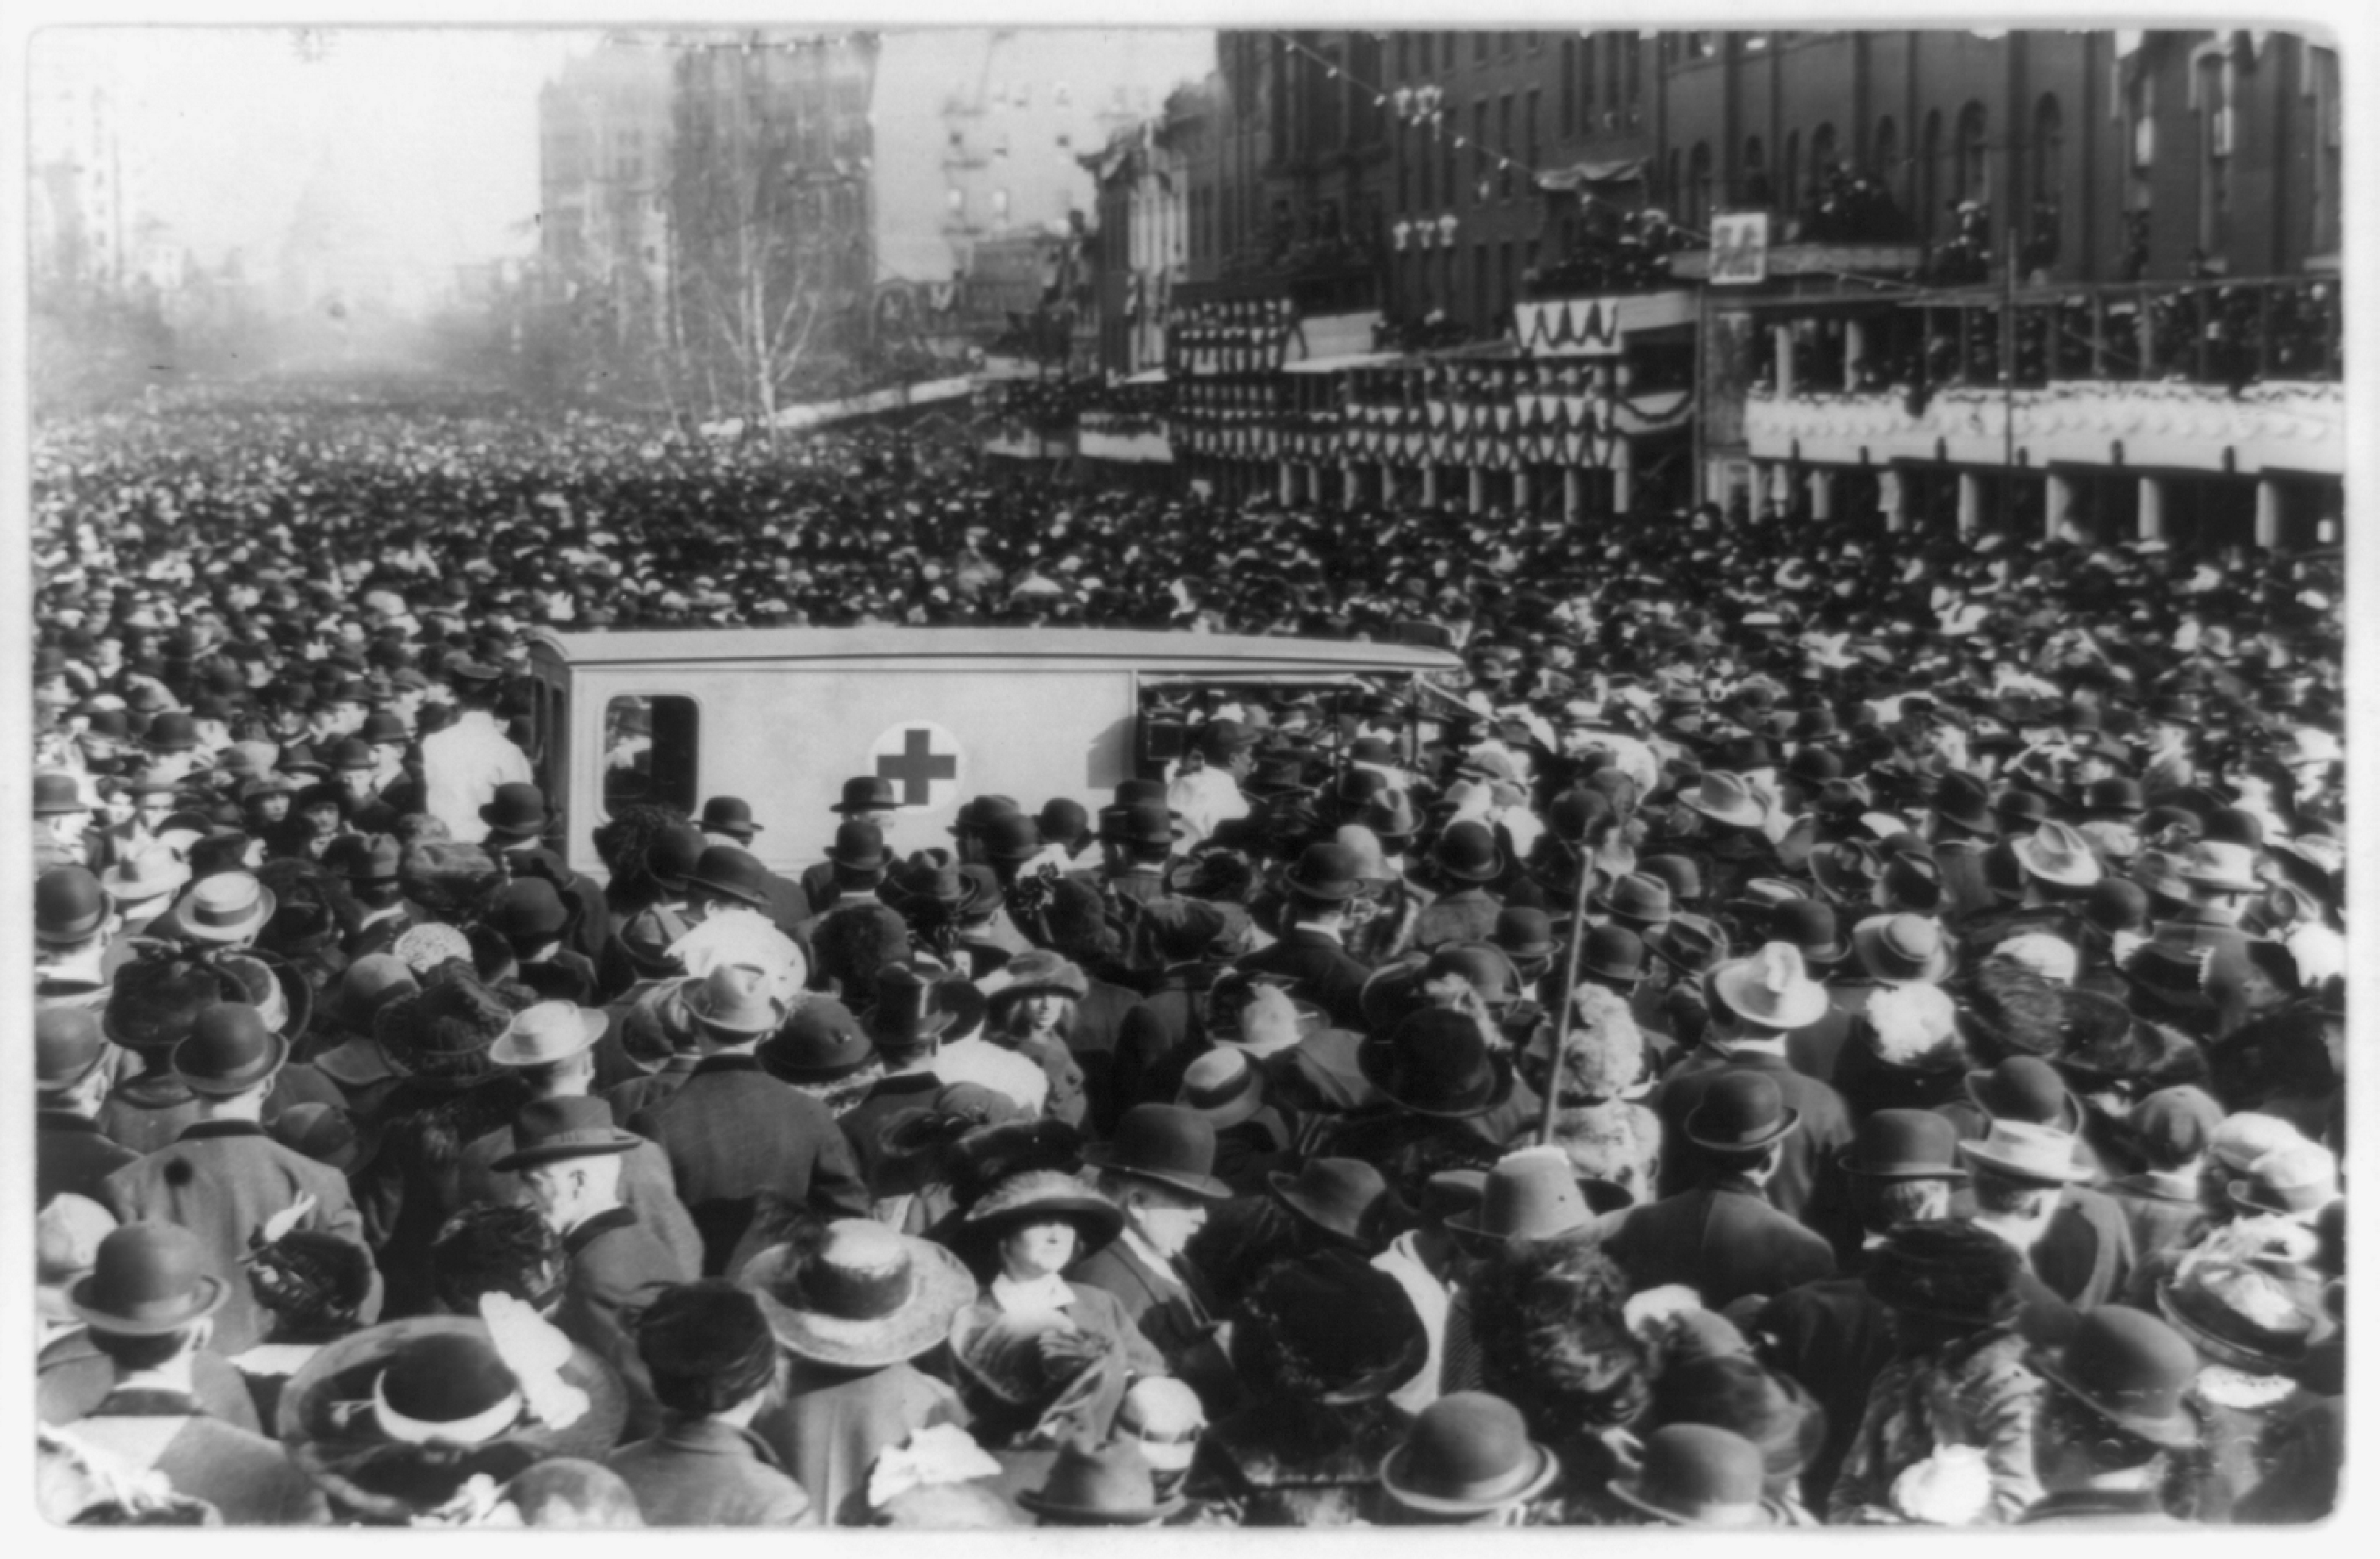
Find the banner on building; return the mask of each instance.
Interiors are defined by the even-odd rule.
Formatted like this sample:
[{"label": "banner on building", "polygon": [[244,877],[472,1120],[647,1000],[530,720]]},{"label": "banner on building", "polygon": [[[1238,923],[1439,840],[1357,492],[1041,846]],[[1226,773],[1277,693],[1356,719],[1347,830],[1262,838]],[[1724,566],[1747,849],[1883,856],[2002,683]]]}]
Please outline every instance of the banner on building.
[{"label": "banner on building", "polygon": [[1768,238],[1768,213],[1765,212],[1719,213],[1712,217],[1710,282],[1714,285],[1755,285],[1766,281]]}]

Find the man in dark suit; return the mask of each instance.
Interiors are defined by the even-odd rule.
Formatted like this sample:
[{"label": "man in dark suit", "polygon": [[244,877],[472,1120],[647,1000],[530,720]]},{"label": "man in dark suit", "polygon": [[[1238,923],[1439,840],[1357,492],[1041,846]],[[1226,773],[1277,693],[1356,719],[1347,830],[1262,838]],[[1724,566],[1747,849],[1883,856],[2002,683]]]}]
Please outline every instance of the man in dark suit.
[{"label": "man in dark suit", "polygon": [[680,1199],[692,1215],[704,1242],[703,1276],[722,1275],[750,1226],[760,1196],[786,1208],[807,1208],[824,1219],[868,1216],[869,1199],[844,1137],[825,1106],[813,1097],[766,1074],[755,1052],[759,1042],[783,1025],[785,1005],[766,993],[766,977],[749,967],[722,966],[684,999],[699,1029],[704,1057],[674,1093],[632,1116],[629,1128],[660,1143],[669,1157]]},{"label": "man in dark suit", "polygon": [[629,1389],[630,1411],[624,1435],[636,1440],[659,1431],[662,1415],[635,1339],[637,1323],[645,1309],[665,1290],[694,1276],[655,1232],[619,1199],[624,1161],[644,1139],[613,1126],[609,1105],[600,1099],[577,1096],[537,1099],[523,1107],[515,1127],[516,1149],[492,1165],[498,1172],[519,1174],[530,1198],[563,1241],[567,1269],[566,1289],[553,1318],[557,1328],[612,1365]]},{"label": "man in dark suit", "polygon": [[1702,1151],[1703,1183],[1692,1190],[1628,1212],[1605,1241],[1605,1249],[1630,1277],[1636,1291],[1678,1282],[1696,1288],[1706,1308],[1718,1309],[1747,1295],[1774,1295],[1834,1273],[1834,1255],[1826,1241],[1769,1204],[1764,1191],[1779,1173],[1784,1144],[1801,1122],[1772,1079],[1756,1072],[1720,1074],[1684,1122],[1684,1139]]},{"label": "man in dark suit", "polygon": [[34,1020],[38,1100],[36,1151],[37,1210],[63,1192],[100,1200],[106,1177],[140,1156],[101,1134],[95,1119],[110,1082],[104,1062],[107,1047],[96,1012],[87,1008],[63,1007],[39,1010]]},{"label": "man in dark suit", "polygon": [[1360,993],[1369,971],[1344,948],[1343,935],[1350,903],[1364,891],[1359,859],[1353,848],[1331,841],[1308,845],[1284,874],[1291,928],[1275,945],[1240,958],[1235,966],[1245,972],[1281,975],[1295,981],[1300,994],[1323,1009],[1333,1025],[1361,1031],[1365,1027]]},{"label": "man in dark suit", "polygon": [[1832,1154],[1850,1143],[1852,1134],[1848,1107],[1831,1087],[1793,1069],[1786,1054],[1792,1031],[1823,1017],[1828,1005],[1824,989],[1808,977],[1797,948],[1772,942],[1752,957],[1722,965],[1705,982],[1714,997],[1711,1027],[1698,1049],[1685,1056],[1647,1100],[1664,1123],[1664,1140],[1678,1145],[1664,1155],[1660,1188],[1667,1196],[1698,1185],[1702,1171],[1699,1151],[1684,1138],[1684,1123],[1720,1077],[1751,1071],[1769,1078],[1799,1120],[1799,1128],[1786,1139],[1779,1166],[1767,1191],[1769,1202],[1791,1218],[1802,1219],[1833,1175]]},{"label": "man in dark suit", "polygon": [[1067,1270],[1066,1280],[1111,1293],[1174,1373],[1197,1390],[1212,1413],[1231,1391],[1229,1365],[1212,1340],[1217,1319],[1204,1282],[1182,1254],[1213,1206],[1231,1200],[1231,1188],[1211,1174],[1217,1147],[1214,1129],[1203,1117],[1179,1105],[1150,1103],[1126,1110],[1111,1140],[1086,1151],[1085,1160],[1097,1169],[1099,1190],[1125,1211],[1125,1228],[1115,1241]]},{"label": "man in dark suit", "polygon": [[115,1386],[91,1415],[70,1424],[73,1436],[134,1474],[159,1474],[176,1492],[212,1504],[226,1525],[313,1525],[330,1521],[326,1499],[275,1441],[207,1414],[193,1393],[193,1363],[212,1335],[212,1319],[230,1295],[231,1282],[209,1274],[210,1254],[191,1232],[170,1224],[143,1222],[118,1228],[101,1243],[93,1271],[69,1290],[68,1306],[87,1323],[91,1343],[111,1361]]}]

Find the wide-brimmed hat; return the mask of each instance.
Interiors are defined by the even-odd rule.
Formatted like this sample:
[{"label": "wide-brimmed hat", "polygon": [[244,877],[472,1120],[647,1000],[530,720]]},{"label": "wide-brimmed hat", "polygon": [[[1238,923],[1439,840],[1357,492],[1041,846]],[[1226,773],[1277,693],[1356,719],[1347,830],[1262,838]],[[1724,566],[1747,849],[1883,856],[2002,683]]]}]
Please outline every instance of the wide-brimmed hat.
[{"label": "wide-brimmed hat", "polygon": [[1724,770],[1705,770],[1694,787],[1678,791],[1678,800],[1694,812],[1726,825],[1749,829],[1761,827],[1766,818],[1766,810],[1740,775]]},{"label": "wide-brimmed hat", "polygon": [[272,1029],[261,1010],[247,1002],[223,1002],[200,1011],[191,1021],[188,1035],[172,1049],[171,1065],[176,1077],[194,1092],[212,1097],[230,1097],[245,1092],[272,1078],[287,1059],[290,1041]]},{"label": "wide-brimmed hat", "polygon": [[1040,993],[1054,993],[1080,1001],[1088,995],[1088,980],[1080,967],[1059,953],[1037,947],[1013,956],[1000,970],[1002,978],[997,988],[987,993],[994,1002],[1004,1002]]},{"label": "wide-brimmed hat", "polygon": [[954,1013],[937,1009],[935,995],[938,983],[907,964],[886,964],[878,969],[874,984],[874,998],[861,1019],[862,1030],[880,1046],[889,1044],[898,1048],[917,1044],[953,1027]]},{"label": "wide-brimmed hat", "polygon": [[1712,918],[1682,911],[1657,936],[1646,939],[1646,949],[1678,972],[1698,975],[1725,962],[1732,951],[1725,930]]},{"label": "wide-brimmed hat", "polygon": [[522,1106],[516,1120],[513,1151],[491,1165],[504,1174],[577,1157],[623,1153],[638,1148],[646,1139],[616,1127],[610,1102],[599,1097],[578,1096],[535,1100]]},{"label": "wide-brimmed hat", "polygon": [[883,811],[898,810],[902,803],[890,778],[879,776],[856,776],[844,782],[840,799],[830,807],[829,810],[845,814],[867,811]]},{"label": "wide-brimmed hat", "polygon": [[1730,1009],[1750,1023],[1770,1030],[1791,1030],[1816,1022],[1828,1009],[1825,988],[1808,975],[1801,950],[1788,942],[1767,942],[1756,954],[1720,966],[1709,976],[1714,989]]},{"label": "wide-brimmed hat", "polygon": [[1107,1171],[1149,1180],[1202,1200],[1222,1201],[1233,1196],[1231,1188],[1212,1174],[1216,1147],[1214,1125],[1196,1112],[1176,1104],[1141,1103],[1125,1111],[1110,1140],[1085,1150],[1084,1161]]},{"label": "wide-brimmed hat", "polygon": [[1901,1224],[1870,1255],[1862,1277],[1869,1293],[1888,1308],[1965,1325],[1988,1326],[2006,1321],[2018,1309],[2024,1255],[1999,1236],[1961,1218]]},{"label": "wide-brimmed hat", "polygon": [[242,940],[262,930],[278,907],[276,895],[253,875],[244,871],[227,871],[201,878],[170,908],[151,924],[150,935],[208,944],[226,944]]},{"label": "wide-brimmed hat", "polygon": [[200,1237],[177,1224],[137,1221],[112,1231],[100,1241],[91,1272],[67,1288],[66,1302],[71,1312],[97,1331],[133,1336],[163,1335],[191,1325],[218,1310],[229,1297],[227,1284],[209,1273],[211,1262]]},{"label": "wide-brimmed hat", "polygon": [[1358,1160],[1325,1157],[1307,1160],[1294,1176],[1278,1170],[1268,1173],[1269,1194],[1307,1224],[1335,1240],[1363,1249],[1374,1244],[1372,1219],[1390,1192],[1386,1180],[1375,1166]]},{"label": "wide-brimmed hat", "polygon": [[2336,1156],[2319,1142],[2299,1142],[2277,1147],[2253,1160],[2243,1177],[2228,1181],[2228,1198],[2235,1207],[2252,1213],[2271,1213],[2300,1219],[2309,1218],[2340,1195]]},{"label": "wide-brimmed hat", "polygon": [[1384,1039],[1367,1039],[1357,1050],[1358,1067],[1365,1078],[1394,1102],[1417,1114],[1441,1118],[1467,1118],[1487,1113],[1509,1100],[1515,1081],[1508,1056],[1489,1050],[1477,1023],[1462,1012],[1432,1007],[1406,1015]]},{"label": "wide-brimmed hat", "polygon": [[2242,1259],[2212,1257],[2184,1261],[2176,1273],[2157,1285],[2158,1310],[2211,1361],[2260,1375],[2289,1373],[2302,1364],[2320,1328],[2318,1317],[2308,1310],[2275,1274]]},{"label": "wide-brimmed hat", "polygon": [[1985,1138],[1962,1141],[1958,1150],[1968,1163],[2019,1182],[2042,1186],[2073,1185],[2089,1178],[2091,1172],[2076,1163],[2077,1137],[2056,1127],[2033,1122],[1995,1118]]},{"label": "wide-brimmed hat", "polygon": [[2255,869],[2256,851],[2245,844],[2217,840],[2203,840],[2192,845],[2178,869],[2182,882],[2217,892],[2247,894],[2260,891],[2264,885],[2257,878]]},{"label": "wide-brimmed hat", "polygon": [[1848,1175],[1880,1180],[1927,1179],[1964,1181],[1968,1174],[1959,1163],[1957,1129],[1949,1118],[1930,1110],[1885,1109],[1873,1112],[1859,1122],[1852,1144],[1838,1154],[1837,1164]]},{"label": "wide-brimmed hat", "polygon": [[603,1011],[585,1009],[568,1001],[547,1001],[535,1004],[515,1016],[488,1051],[489,1061],[500,1066],[524,1067],[544,1066],[564,1060],[592,1048],[604,1033],[609,1022]]},{"label": "wide-brimmed hat", "polygon": [[1402,1283],[1354,1249],[1336,1246],[1266,1266],[1243,1294],[1230,1338],[1231,1363],[1243,1380],[1255,1383],[1257,1395],[1329,1406],[1348,1406],[1379,1400],[1407,1383],[1420,1371],[1429,1354],[1428,1331]]},{"label": "wide-brimmed hat", "polygon": [[1786,1105],[1774,1079],[1755,1071],[1727,1071],[1713,1079],[1683,1121],[1682,1131],[1689,1142],[1704,1150],[1730,1153],[1757,1151],[1785,1138],[1800,1124],[1800,1112]]},{"label": "wide-brimmed hat", "polygon": [[844,1369],[875,1369],[905,1361],[944,1343],[956,1315],[978,1297],[978,1283],[956,1255],[941,1245],[901,1234],[871,1219],[838,1219],[809,1239],[760,1251],[744,1267],[737,1282],[760,1293],[779,1342],[800,1358]]},{"label": "wide-brimmed hat", "polygon": [[856,1075],[878,1058],[876,1049],[856,1017],[839,999],[821,993],[806,992],[797,999],[781,1029],[760,1045],[758,1054],[764,1070],[779,1079],[799,1085],[822,1085]]},{"label": "wide-brimmed hat", "polygon": [[1125,1224],[1123,1210],[1073,1175],[1055,1169],[1029,1169],[1002,1180],[970,1207],[951,1236],[951,1243],[964,1253],[986,1253],[1011,1231],[1027,1224],[1047,1222],[1063,1223],[1073,1227],[1078,1237],[1077,1261],[1103,1248],[1117,1237]]},{"label": "wide-brimmed hat", "polygon": [[1866,840],[1848,840],[1827,845],[1814,850],[1807,863],[1817,887],[1838,904],[1864,906],[1870,902],[1882,877],[1885,862],[1879,846]]},{"label": "wide-brimmed hat", "polygon": [[1852,946],[1862,967],[1874,978],[1888,984],[1931,983],[1940,981],[1950,970],[1953,959],[1951,947],[1938,922],[1928,917],[1902,913],[1870,917],[1852,927]]},{"label": "wide-brimmed hat", "polygon": [[1015,1496],[1017,1504],[1039,1516],[1046,1526],[1136,1526],[1155,1524],[1184,1509],[1187,1497],[1177,1492],[1161,1499],[1156,1492],[1153,1469],[1133,1439],[1120,1437],[1095,1448],[1076,1440],[1063,1444],[1039,1489],[1023,1491]]},{"label": "wide-brimmed hat", "polygon": [[743,1042],[781,1029],[787,1017],[786,1003],[772,994],[771,978],[766,970],[750,964],[722,964],[698,977],[690,977],[680,986],[680,1000],[686,1010],[703,1029],[732,1042]]},{"label": "wide-brimmed hat", "polygon": [[[325,1344],[282,1388],[273,1430],[296,1465],[330,1495],[336,1509],[376,1522],[403,1524],[445,1504],[473,1476],[484,1474],[499,1485],[540,1460],[567,1456],[599,1460],[616,1444],[629,1415],[629,1395],[613,1369],[583,1345],[569,1341],[552,1375],[563,1391],[527,1393],[484,1321],[476,1317],[416,1316],[372,1326]],[[538,1415],[546,1409],[568,1421],[548,1421]]]},{"label": "wide-brimmed hat", "polygon": [[1589,898],[1590,907],[1597,912],[1644,927],[1658,927],[1670,923],[1676,913],[1669,883],[1659,877],[1638,871],[1621,874]]},{"label": "wide-brimmed hat", "polygon": [[1775,1518],[1764,1503],[1766,1466],[1758,1446],[1733,1431],[1705,1424],[1672,1424],[1654,1431],[1645,1438],[1636,1475],[1611,1480],[1609,1492],[1624,1503],[1670,1525],[1734,1529],[1775,1525]]},{"label": "wide-brimmed hat", "polygon": [[1459,1233],[1502,1244],[1553,1239],[1579,1233],[1592,1225],[1595,1214],[1585,1200],[1568,1155],[1560,1146],[1524,1148],[1505,1154],[1488,1173],[1477,1205],[1447,1218],[1445,1227]]},{"label": "wide-brimmed hat", "polygon": [[149,903],[173,895],[190,880],[190,868],[177,854],[163,846],[153,846],[127,856],[100,875],[99,883],[120,909]]},{"label": "wide-brimmed hat", "polygon": [[733,845],[715,845],[706,847],[686,879],[688,888],[700,888],[713,895],[733,898],[755,908],[765,909],[769,903],[769,871],[756,857]]},{"label": "wide-brimmed hat", "polygon": [[1469,1390],[1442,1396],[1423,1409],[1401,1444],[1384,1458],[1378,1474],[1381,1488],[1396,1504],[1431,1516],[1482,1515],[1535,1498],[1548,1489],[1560,1471],[1560,1461],[1548,1448],[1531,1440],[1520,1411],[1501,1397]]},{"label": "wide-brimmed hat", "polygon": [[2054,1353],[2039,1349],[2028,1358],[2037,1374],[2131,1435],[2172,1450],[2199,1444],[2201,1430],[2185,1395],[2201,1370],[2200,1357],[2188,1339],[2165,1321],[2142,1310],[2111,1303],[2083,1313],[2067,1345]]},{"label": "wide-brimmed hat", "polygon": [[2030,834],[2013,840],[2009,846],[2018,863],[2031,875],[2046,883],[2060,886],[2086,888],[2101,880],[2101,865],[2087,842],[2073,827],[2059,822],[2046,822]]},{"label": "wide-brimmed hat", "polygon": [[1220,1132],[1253,1118],[1266,1107],[1269,1089],[1264,1072],[1246,1048],[1220,1044],[1196,1057],[1186,1069],[1175,1102],[1204,1116]]}]

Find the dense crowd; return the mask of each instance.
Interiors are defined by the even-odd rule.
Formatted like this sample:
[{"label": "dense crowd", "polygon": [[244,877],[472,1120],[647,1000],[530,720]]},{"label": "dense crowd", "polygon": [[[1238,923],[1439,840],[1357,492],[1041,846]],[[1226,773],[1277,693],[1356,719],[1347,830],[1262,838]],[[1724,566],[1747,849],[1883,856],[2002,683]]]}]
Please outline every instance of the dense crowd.
[{"label": "dense crowd", "polygon": [[[704,445],[632,425],[468,406],[201,401],[40,430],[35,469],[34,858],[42,1495],[55,1518],[103,1522],[572,1525],[2158,1525],[2318,1520],[2336,1498],[2343,1430],[2345,956],[2340,559],[1895,534],[1850,520],[1647,512],[1560,523],[1450,510],[1322,510],[1037,486],[895,433]],[[1183,695],[1187,755],[1107,795],[975,798],[930,836],[882,783],[570,818],[548,805],[524,698],[528,627],[870,621],[1423,637],[1460,650],[1462,675],[1324,702],[1296,688]],[[832,805],[843,819],[825,859],[781,876],[749,852],[755,830]],[[592,834],[605,879],[575,872],[555,842]]]}]

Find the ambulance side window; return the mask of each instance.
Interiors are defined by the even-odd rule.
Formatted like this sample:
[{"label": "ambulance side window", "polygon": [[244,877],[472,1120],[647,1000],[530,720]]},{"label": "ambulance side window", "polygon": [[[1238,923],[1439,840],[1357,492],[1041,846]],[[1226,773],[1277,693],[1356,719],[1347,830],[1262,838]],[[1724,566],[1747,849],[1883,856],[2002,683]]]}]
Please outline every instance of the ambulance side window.
[{"label": "ambulance side window", "polygon": [[631,804],[667,805],[691,815],[698,805],[698,708],[692,698],[672,695],[619,695],[609,700],[604,716],[604,801],[607,813]]}]

